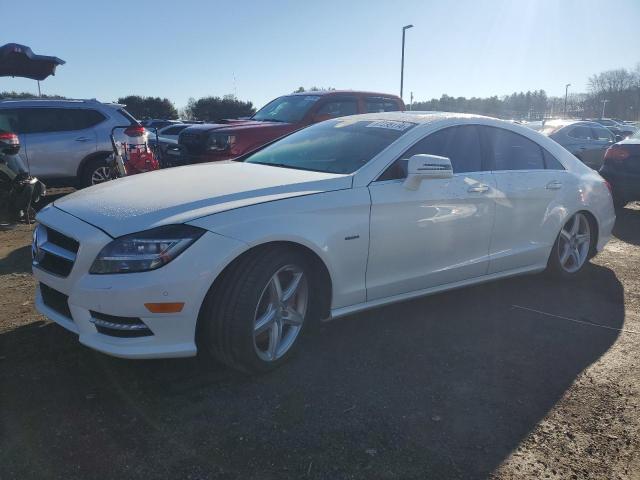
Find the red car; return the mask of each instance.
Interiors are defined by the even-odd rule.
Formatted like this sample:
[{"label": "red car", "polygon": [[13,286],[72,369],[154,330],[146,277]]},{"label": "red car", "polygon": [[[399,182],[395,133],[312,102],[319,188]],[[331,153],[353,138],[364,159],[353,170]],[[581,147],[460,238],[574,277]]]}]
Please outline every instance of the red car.
[{"label": "red car", "polygon": [[183,130],[179,136],[178,146],[167,150],[169,163],[176,165],[225,160],[237,157],[258,148],[271,141],[314,123],[332,118],[371,112],[396,111],[405,111],[405,104],[398,96],[386,94],[352,91],[313,91],[288,95],[277,98],[269,103],[248,119],[225,120],[220,123],[194,125]]}]

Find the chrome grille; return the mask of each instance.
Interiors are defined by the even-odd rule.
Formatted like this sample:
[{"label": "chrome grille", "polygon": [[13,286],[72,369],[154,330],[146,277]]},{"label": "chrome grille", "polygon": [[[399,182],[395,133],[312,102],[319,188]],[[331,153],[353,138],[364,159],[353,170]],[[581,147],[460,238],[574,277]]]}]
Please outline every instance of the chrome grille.
[{"label": "chrome grille", "polygon": [[58,276],[64,277],[68,276],[74,265],[79,247],[78,241],[40,223],[34,231],[32,246],[32,261],[34,266],[41,269]]}]

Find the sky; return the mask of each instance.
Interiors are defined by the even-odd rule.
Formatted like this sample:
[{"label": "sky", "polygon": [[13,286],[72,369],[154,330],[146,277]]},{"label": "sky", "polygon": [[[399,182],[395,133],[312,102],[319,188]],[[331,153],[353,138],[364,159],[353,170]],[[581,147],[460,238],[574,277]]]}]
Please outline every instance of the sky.
[{"label": "sky", "polygon": [[[11,21],[4,21],[0,36],[0,44],[12,42],[28,45],[37,53],[57,56],[68,62],[41,84],[43,93],[111,101],[128,94],[167,97],[180,109],[192,97],[234,95],[259,107],[274,98],[303,86],[313,86],[399,93],[402,25],[413,24],[406,37],[404,99],[408,104],[411,91],[416,101],[447,95],[472,97],[510,94],[515,91],[545,89],[548,95],[564,95],[564,84],[571,83],[570,92],[585,92],[589,75],[611,68],[634,68],[640,61],[640,0],[455,0],[341,1],[235,0],[231,1],[159,0],[150,1],[30,0],[11,3]],[[0,77],[0,90],[37,92],[36,81]]]}]

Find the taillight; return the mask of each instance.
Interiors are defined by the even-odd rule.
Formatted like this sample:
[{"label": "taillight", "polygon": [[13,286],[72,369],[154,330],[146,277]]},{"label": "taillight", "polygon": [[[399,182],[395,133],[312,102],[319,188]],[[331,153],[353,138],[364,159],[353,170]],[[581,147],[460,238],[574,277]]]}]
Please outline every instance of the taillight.
[{"label": "taillight", "polygon": [[17,135],[13,133],[6,132],[2,132],[1,134],[0,132],[0,141],[1,141],[6,144],[13,145],[19,145],[19,140]]},{"label": "taillight", "polygon": [[124,130],[124,134],[130,137],[137,137],[142,136],[144,135],[146,131],[144,127],[140,125],[132,125]]},{"label": "taillight", "polygon": [[624,147],[620,145],[614,145],[609,147],[605,153],[604,160],[606,163],[620,164],[630,156],[630,152]]}]

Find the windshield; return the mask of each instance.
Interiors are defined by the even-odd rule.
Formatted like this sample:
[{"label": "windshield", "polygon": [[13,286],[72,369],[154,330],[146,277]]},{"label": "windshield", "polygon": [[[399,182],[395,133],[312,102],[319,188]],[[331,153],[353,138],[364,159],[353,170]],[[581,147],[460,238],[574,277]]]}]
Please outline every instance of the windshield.
[{"label": "windshield", "polygon": [[293,123],[300,121],[310,109],[321,97],[317,95],[293,95],[280,97],[267,104],[254,115],[252,119],[260,121],[271,121]]},{"label": "windshield", "polygon": [[414,126],[414,123],[395,121],[359,121],[352,119],[341,119],[322,122],[294,133],[248,157],[247,162],[306,170],[347,174],[357,170]]}]

